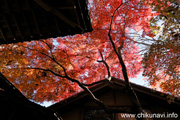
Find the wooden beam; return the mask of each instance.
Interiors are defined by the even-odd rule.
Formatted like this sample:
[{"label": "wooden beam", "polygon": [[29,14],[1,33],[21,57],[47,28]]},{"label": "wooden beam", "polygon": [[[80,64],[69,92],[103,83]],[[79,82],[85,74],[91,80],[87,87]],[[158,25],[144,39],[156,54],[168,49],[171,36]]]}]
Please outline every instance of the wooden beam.
[{"label": "wooden beam", "polygon": [[[14,32],[12,24],[9,20],[11,18],[12,16],[7,15],[9,14],[5,14],[4,13],[3,18],[5,21],[5,26],[7,26],[7,28],[11,36],[7,36],[8,40],[7,38],[8,42],[9,43],[14,43],[16,41],[15,32]],[[9,1],[5,0],[4,0],[5,2],[8,13],[11,13],[11,10],[8,3],[7,2]],[[11,17],[9,18],[7,17]],[[9,37],[11,38],[8,38]]]},{"label": "wooden beam", "polygon": [[[9,22],[10,24],[9,20],[8,20],[6,15],[3,15],[3,18],[5,22],[5,26],[6,26],[11,36],[9,37],[12,37],[13,40],[15,40],[15,35],[13,31],[12,33],[13,29],[12,26],[10,26]],[[7,36],[7,38],[8,38],[8,37]]]},{"label": "wooden beam", "polygon": [[74,7],[73,7],[76,17],[77,22],[80,26],[81,24],[81,23],[79,19],[78,13],[77,12],[77,8],[74,3],[74,0],[73,3]]},{"label": "wooden beam", "polygon": [[[13,19],[15,23],[16,27],[21,38],[23,37],[20,27],[19,22],[18,22],[15,14],[12,14]],[[17,36],[18,36],[18,35],[17,34]]]},{"label": "wooden beam", "polygon": [[[27,19],[24,12],[22,12],[22,15],[21,13],[23,20],[22,21],[26,27],[26,30],[28,33],[31,33],[29,27],[30,29],[29,23],[28,25]],[[22,11],[24,10],[20,7],[20,2],[22,1],[16,0],[15,0],[17,5],[21,12]],[[21,26],[20,24],[20,29],[22,34],[22,27],[24,29],[22,24]],[[23,34],[23,38],[25,34],[25,33],[24,31]],[[25,1],[28,5],[27,0],[25,0]],[[19,25],[19,22],[18,23]],[[29,34],[29,35],[30,35],[31,34]]]},{"label": "wooden beam", "polygon": [[84,27],[85,27],[85,30],[87,30],[87,28],[84,18],[84,14],[83,16],[81,5],[79,1],[80,0],[77,0],[80,10],[81,13],[80,14],[82,18]]},{"label": "wooden beam", "polygon": [[[33,21],[36,27],[37,32],[40,37],[41,33],[41,32],[37,22],[35,13],[33,9],[32,10],[32,5],[30,4],[28,0],[27,1],[27,3],[29,7],[30,12],[31,11],[33,19]],[[31,36],[32,38],[34,37],[32,36]],[[32,30],[32,32],[33,32],[33,31]]]},{"label": "wooden beam", "polygon": [[57,19],[54,15],[54,22],[55,20],[56,27],[59,33],[61,33],[61,30],[59,29],[59,25],[57,21]]},{"label": "wooden beam", "polygon": [[1,28],[0,29],[0,33],[3,39],[3,41],[0,41],[0,44],[8,43],[6,37],[3,32]]},{"label": "wooden beam", "polygon": [[[34,11],[30,5],[31,12],[33,16],[33,20],[35,24],[38,34],[41,35],[40,29],[37,22],[36,17],[36,15]],[[30,6],[29,2],[28,3]]]},{"label": "wooden beam", "polygon": [[70,20],[62,14],[57,10],[43,2],[42,0],[34,0],[34,1],[47,11],[49,11],[56,15],[56,16],[62,20],[69,25],[74,28],[77,27],[82,30],[85,30],[83,28]]},{"label": "wooden beam", "polygon": [[57,9],[65,10],[74,9],[74,7],[60,7]]}]

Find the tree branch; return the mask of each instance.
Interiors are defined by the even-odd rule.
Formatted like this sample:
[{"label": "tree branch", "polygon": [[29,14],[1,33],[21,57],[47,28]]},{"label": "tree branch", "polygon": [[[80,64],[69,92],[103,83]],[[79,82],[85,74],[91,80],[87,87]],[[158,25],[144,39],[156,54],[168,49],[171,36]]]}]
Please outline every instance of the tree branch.
[{"label": "tree branch", "polygon": [[106,80],[99,80],[101,81],[94,82],[90,84],[82,83],[84,86],[92,86],[97,84],[102,83],[105,81],[108,81]]},{"label": "tree branch", "polygon": [[[114,11],[114,13],[111,19],[110,26],[108,34],[110,41],[117,56],[119,60],[120,64],[121,65],[124,78],[126,85],[127,91],[130,97],[135,108],[134,107],[134,112],[137,113],[139,113],[143,111],[138,98],[135,92],[131,86],[129,80],[127,73],[127,70],[121,55],[121,51],[123,47],[124,41],[123,42],[120,46],[119,48],[118,46],[118,52],[117,50],[114,42],[113,41],[110,32],[111,34],[111,29],[113,21],[114,16],[116,12],[120,7],[121,5]],[[123,38],[125,34],[126,33],[123,33]]]},{"label": "tree branch", "polygon": [[103,56],[101,52],[100,53],[102,60],[98,60],[97,62],[101,62],[104,63],[107,69],[108,73],[108,78],[112,77],[111,76],[110,69],[107,63],[103,58]]},{"label": "tree branch", "polygon": [[52,58],[55,59],[54,54],[53,56],[52,48],[48,43],[43,40],[39,40],[44,43],[48,46],[48,47],[50,51]]},{"label": "tree branch", "polygon": [[40,68],[32,67],[27,67],[29,68],[25,68],[23,69],[28,69],[41,70],[47,72],[49,72],[59,77],[64,78],[66,77],[64,76],[59,74],[49,69]]},{"label": "tree branch", "polygon": [[[65,67],[58,62],[53,56],[49,56],[49,55],[39,51],[35,49],[29,48],[30,47],[21,46],[30,50],[33,50],[49,58],[53,61],[63,69],[65,75],[67,75],[67,73]],[[51,72],[51,71],[50,70],[50,72]]]}]

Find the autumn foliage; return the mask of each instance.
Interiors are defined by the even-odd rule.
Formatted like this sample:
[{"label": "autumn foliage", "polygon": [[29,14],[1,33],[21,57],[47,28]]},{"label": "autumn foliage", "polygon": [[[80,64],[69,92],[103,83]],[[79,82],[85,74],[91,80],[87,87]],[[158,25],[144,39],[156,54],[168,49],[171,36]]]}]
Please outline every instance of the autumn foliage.
[{"label": "autumn foliage", "polygon": [[[180,94],[180,90],[179,92],[180,86],[180,47],[179,49],[180,43],[180,16],[179,18],[180,12],[180,8],[179,10],[180,5],[180,1],[168,1],[165,6],[168,6],[163,8],[159,7],[155,7],[156,10],[159,11],[159,16],[154,17],[151,21],[151,27],[154,32],[156,35],[156,40],[153,40],[153,44],[149,47],[149,49],[144,55],[143,61],[144,71],[144,76],[146,76],[149,83],[155,88],[160,88],[163,92],[167,93],[171,93],[171,95],[178,97]],[[171,101],[175,98],[171,97],[168,97],[170,98],[169,100]]]},{"label": "autumn foliage", "polygon": [[[136,40],[146,36],[151,37],[154,35],[150,26],[150,20],[157,14],[153,12],[148,2],[144,2],[137,0],[89,0],[89,7],[93,30],[92,32],[70,36],[54,38],[50,38],[46,40],[42,40],[15,44],[5,45],[0,46],[0,55],[4,57],[0,57],[0,71],[28,98],[38,102],[49,101],[58,101],[66,98],[73,94],[78,92],[81,90],[77,83],[75,83],[67,79],[66,75],[72,79],[75,79],[83,83],[92,83],[108,77],[108,71],[106,65],[100,61],[105,61],[108,65],[112,76],[124,79],[121,70],[121,66],[109,39],[108,33],[111,25],[111,35],[116,48],[117,50],[123,43],[122,56],[127,68],[128,77],[136,77],[142,70],[142,57],[138,54],[139,50]],[[155,59],[152,56],[151,59]]]}]

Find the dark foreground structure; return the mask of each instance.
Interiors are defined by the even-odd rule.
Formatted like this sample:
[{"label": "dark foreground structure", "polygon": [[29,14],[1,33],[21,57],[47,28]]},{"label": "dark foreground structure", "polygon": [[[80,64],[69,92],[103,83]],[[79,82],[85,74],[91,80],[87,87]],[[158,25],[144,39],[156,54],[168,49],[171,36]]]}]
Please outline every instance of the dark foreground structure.
[{"label": "dark foreground structure", "polygon": [[17,89],[0,73],[0,120],[61,120],[61,119],[57,113],[51,109],[46,108],[39,105],[30,101]]},{"label": "dark foreground structure", "polygon": [[15,43],[19,42],[35,40],[43,39],[62,36],[78,34],[81,34],[85,32],[88,32],[92,31],[91,25],[88,12],[87,5],[87,0],[0,0],[0,45],[3,44]]},{"label": "dark foreground structure", "polygon": [[[131,117],[124,118],[122,117],[122,113],[107,113],[100,107],[92,101],[86,92],[80,92],[80,93],[66,99],[49,107],[51,109],[53,109],[57,111],[63,119],[64,120],[136,120],[136,118],[129,118]],[[143,116],[151,119],[148,120],[180,120],[180,102],[179,100],[175,100],[175,102],[169,104],[167,101],[167,94],[164,94],[160,92],[138,85],[131,83],[131,84],[137,95],[143,108],[147,114],[142,115],[144,114],[139,113],[138,117],[142,118]],[[115,78],[111,78],[113,79],[109,83],[109,80],[108,80],[102,83],[100,83],[90,88],[95,95],[107,105],[110,107],[114,108],[118,108],[131,109],[133,106],[132,102],[125,88],[125,83],[123,80]]]}]

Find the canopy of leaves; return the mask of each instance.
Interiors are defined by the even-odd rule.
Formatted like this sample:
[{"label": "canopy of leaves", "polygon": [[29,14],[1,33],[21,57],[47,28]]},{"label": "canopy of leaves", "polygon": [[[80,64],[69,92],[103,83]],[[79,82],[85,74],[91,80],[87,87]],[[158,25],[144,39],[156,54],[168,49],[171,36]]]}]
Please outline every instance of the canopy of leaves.
[{"label": "canopy of leaves", "polygon": [[[90,15],[92,22],[93,32],[84,34],[72,36],[61,37],[54,39],[35,41],[23,43],[19,43],[15,45],[4,45],[0,46],[0,57],[0,67],[0,71],[28,98],[38,102],[49,101],[58,101],[68,97],[71,95],[80,91],[80,89],[78,85],[67,79],[67,74],[71,79],[76,79],[83,83],[90,83],[107,78],[108,74],[105,64],[99,61],[105,61],[109,66],[111,75],[122,79],[121,67],[118,59],[109,40],[108,33],[111,25],[111,33],[113,41],[115,44],[116,49],[124,43],[123,48],[123,56],[127,69],[128,75],[131,77],[135,77],[142,69],[141,57],[138,53],[139,49],[134,39],[137,39],[146,35],[147,36],[152,37],[149,21],[155,14],[147,3],[136,0],[89,0],[89,5]],[[143,32],[143,35],[135,38],[134,33]],[[112,24],[111,24],[111,20],[113,17]]]},{"label": "canopy of leaves", "polygon": [[160,87],[162,91],[167,92],[165,93],[170,93],[175,96],[180,96],[180,1],[175,0],[177,1],[172,1],[168,3],[166,3],[167,7],[159,8],[156,7],[155,10],[159,11],[159,16],[155,17],[151,20],[151,27],[154,32],[156,35],[153,41],[154,41],[147,52],[145,54],[143,59],[144,73],[145,76],[148,77],[148,80],[152,86],[156,87]]}]

